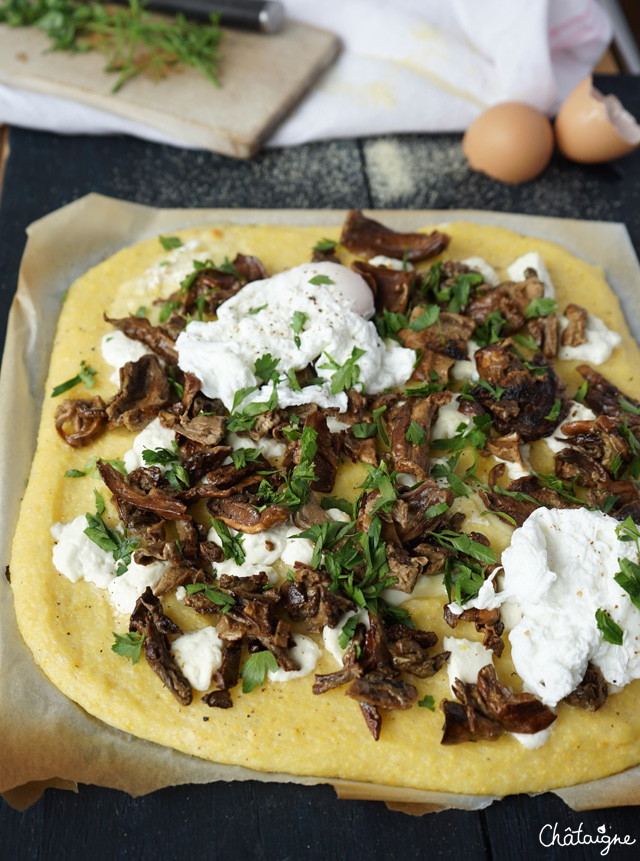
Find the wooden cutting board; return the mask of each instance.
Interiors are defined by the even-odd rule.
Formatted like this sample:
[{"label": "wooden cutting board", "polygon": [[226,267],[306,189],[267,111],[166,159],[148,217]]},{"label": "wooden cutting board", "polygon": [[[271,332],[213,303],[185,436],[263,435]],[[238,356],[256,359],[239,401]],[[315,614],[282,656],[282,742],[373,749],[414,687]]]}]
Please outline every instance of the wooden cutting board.
[{"label": "wooden cutting board", "polygon": [[221,45],[220,88],[215,87],[195,69],[172,70],[164,80],[156,82],[145,76],[133,79],[116,94],[110,93],[116,77],[103,71],[105,57],[95,52],[76,54],[47,52],[50,42],[43,33],[34,29],[0,27],[0,82],[5,84],[78,101],[154,127],[177,139],[230,156],[245,158],[252,156],[336,57],[339,51],[339,39],[331,33],[289,19],[280,34],[268,35],[225,29]]}]

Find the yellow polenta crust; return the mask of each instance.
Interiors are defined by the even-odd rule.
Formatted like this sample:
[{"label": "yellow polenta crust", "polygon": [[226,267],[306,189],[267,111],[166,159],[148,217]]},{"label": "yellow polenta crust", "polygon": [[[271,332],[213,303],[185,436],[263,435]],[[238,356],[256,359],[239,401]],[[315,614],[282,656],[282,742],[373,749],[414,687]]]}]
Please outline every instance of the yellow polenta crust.
[{"label": "yellow polenta crust", "polygon": [[[594,714],[562,706],[549,741],[536,751],[526,750],[512,737],[448,747],[441,746],[442,714],[423,708],[385,713],[380,741],[372,741],[356,703],[339,688],[317,697],[311,694],[312,676],[285,683],[269,683],[245,696],[239,687],[233,692],[234,708],[227,710],[211,709],[202,704],[197,693],[191,706],[181,708],[142,659],[136,666],[111,651],[112,631],[127,631],[127,618],[115,614],[102,592],[82,581],[74,585],[52,567],[50,526],[94,509],[93,488],[105,490],[100,480],[63,478],[66,469],[81,469],[90,456],[120,457],[135,436],[124,430],[111,431],[86,449],[74,450],[62,443],[54,430],[54,412],[60,400],[48,397],[53,386],[75,375],[81,358],[98,370],[94,393],[107,399],[116,391],[100,352],[100,337],[111,328],[102,319],[103,311],[118,317],[153,301],[140,276],[152,264],[167,258],[156,237],[122,250],[84,275],[71,287],[61,313],[51,361],[38,444],[14,542],[10,567],[19,628],[35,659],[54,684],[93,715],[111,725],[145,739],[221,763],[237,764],[257,770],[462,793],[497,794],[538,791],[606,776],[640,762],[640,682],[632,683]],[[458,223],[445,226],[453,239],[443,258],[483,257],[501,274],[514,259],[530,250],[538,250],[546,262],[562,310],[570,300],[582,305],[623,336],[623,344],[599,370],[627,393],[640,397],[640,351],[629,332],[616,299],[600,271],[554,244],[525,237],[500,228]],[[339,227],[225,226],[180,231],[182,241],[197,237],[215,261],[239,252],[260,256],[270,274],[309,260],[310,248],[320,237],[339,238]],[[471,623],[461,623],[453,633],[442,620],[443,597],[413,600],[406,605],[418,626],[438,633],[479,639]],[[425,681],[412,678],[421,698],[428,693],[438,702],[450,694],[446,670]],[[188,631],[209,624],[171,597],[166,604],[169,614]],[[489,515],[485,530],[498,551],[507,544],[511,528]],[[569,361],[556,363],[571,396],[582,381]],[[500,678],[517,688],[507,646],[503,658],[495,662]],[[349,471],[339,477],[338,495],[345,495],[359,480]],[[324,654],[317,672],[335,670],[333,658]],[[83,387],[69,393],[75,397],[86,397]]]}]

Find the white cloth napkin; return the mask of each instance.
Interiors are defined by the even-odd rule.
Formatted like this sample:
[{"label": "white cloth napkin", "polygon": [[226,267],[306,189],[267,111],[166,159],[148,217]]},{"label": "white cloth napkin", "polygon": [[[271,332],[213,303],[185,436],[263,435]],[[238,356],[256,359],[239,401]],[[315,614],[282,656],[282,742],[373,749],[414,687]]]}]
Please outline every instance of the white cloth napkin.
[{"label": "white cloth napkin", "polygon": [[[345,47],[339,59],[293,113],[278,128],[267,145],[288,146],[321,139],[407,132],[462,131],[488,105],[507,100],[525,101],[552,115],[571,89],[591,71],[611,39],[611,26],[605,13],[596,0],[379,0],[285,0],[288,16],[338,33]],[[0,85],[0,122],[61,133],[78,134],[124,133],[159,142],[183,145],[155,129],[79,103]]]}]

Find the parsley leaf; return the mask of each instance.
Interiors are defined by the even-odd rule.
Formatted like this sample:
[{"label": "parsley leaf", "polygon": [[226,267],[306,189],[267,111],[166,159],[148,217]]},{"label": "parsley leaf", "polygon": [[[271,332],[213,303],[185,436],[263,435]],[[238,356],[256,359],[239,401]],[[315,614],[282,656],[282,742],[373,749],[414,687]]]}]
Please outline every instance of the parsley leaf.
[{"label": "parsley leaf", "polygon": [[250,693],[255,687],[263,685],[268,671],[276,672],[278,668],[278,664],[274,655],[269,650],[265,650],[254,653],[250,656],[245,663],[240,674],[244,681],[242,688],[243,693]]},{"label": "parsley leaf", "polygon": [[[273,410],[277,407],[277,395],[276,384],[274,380],[272,392],[267,402],[254,402],[247,405],[241,413],[235,412],[227,419],[226,430],[234,432],[249,430],[254,426],[258,416]],[[237,392],[234,398],[233,411],[251,392],[256,390],[256,386],[252,388],[242,389]]]},{"label": "parsley leaf", "polygon": [[322,238],[317,242],[313,248],[313,250],[321,253],[325,253],[333,251],[337,248],[338,242],[327,238]]},{"label": "parsley leaf", "polygon": [[278,364],[280,363],[280,358],[274,359],[270,353],[266,353],[255,361],[254,368],[256,375],[265,382],[273,381],[277,384],[280,378],[280,376],[276,369]]},{"label": "parsley leaf", "polygon": [[506,389],[498,385],[497,384],[494,388],[487,380],[483,379],[479,381],[479,385],[484,388],[493,396],[496,401],[499,401]]},{"label": "parsley leaf", "polygon": [[431,532],[427,534],[443,547],[453,549],[470,557],[484,564],[495,564],[497,561],[495,553],[492,548],[472,539],[465,533],[458,533],[451,530],[444,530],[440,532]]},{"label": "parsley leaf", "polygon": [[83,530],[85,535],[104,551],[113,555],[114,561],[120,562],[116,572],[119,577],[125,573],[131,561],[132,554],[138,545],[138,538],[123,537],[114,529],[105,524],[102,516],[106,509],[103,496],[95,489],[94,494],[96,506],[96,514],[86,513],[87,527]]},{"label": "parsley leaf", "polygon": [[74,478],[84,477],[91,474],[94,478],[98,476],[96,465],[98,459],[113,466],[119,472],[124,476],[128,474],[123,461],[116,459],[109,459],[100,457],[95,455],[87,461],[83,470],[72,469],[65,471],[64,476]]},{"label": "parsley leaf", "polygon": [[496,343],[500,340],[503,330],[507,323],[503,316],[497,311],[492,311],[488,316],[484,324],[477,324],[472,337],[475,342],[481,347]]},{"label": "parsley leaf", "polygon": [[399,313],[390,312],[387,308],[383,308],[382,315],[375,315],[373,321],[379,335],[383,340],[389,338],[399,341],[401,340],[397,336],[399,331],[408,327],[408,319],[406,315]]},{"label": "parsley leaf", "polygon": [[299,349],[301,345],[300,333],[308,317],[306,313],[298,311],[295,311],[293,315],[293,320],[290,326],[294,333],[294,342]]},{"label": "parsley leaf", "polygon": [[159,236],[158,238],[160,243],[162,247],[165,251],[169,251],[176,248],[181,247],[183,244],[180,238],[176,236]]},{"label": "parsley leaf", "polygon": [[230,456],[236,469],[242,469],[249,463],[254,462],[260,458],[262,453],[260,449],[248,448],[240,448],[231,452]]},{"label": "parsley leaf", "polygon": [[268,303],[265,304],[256,308],[254,308],[250,309],[247,313],[250,315],[255,315],[257,314],[268,307]]},{"label": "parsley leaf", "polygon": [[326,275],[319,274],[309,279],[309,283],[315,286],[326,285],[332,285],[336,283]]},{"label": "parsley leaf", "polygon": [[58,385],[52,390],[51,397],[55,397],[83,382],[88,389],[92,388],[95,384],[94,378],[98,372],[92,368],[82,359],[79,373],[74,377]]},{"label": "parsley leaf", "polygon": [[379,491],[380,496],[369,511],[371,517],[378,511],[389,512],[396,500],[397,494],[393,482],[397,474],[396,471],[389,472],[386,462],[382,460],[377,468],[369,464],[363,464],[369,473],[366,479],[360,487],[364,490],[375,489]]},{"label": "parsley leaf", "polygon": [[556,421],[560,414],[562,407],[563,402],[561,398],[557,398],[554,403],[548,415],[545,416],[544,419],[550,421]]},{"label": "parsley leaf", "polygon": [[439,319],[440,311],[440,307],[437,305],[431,305],[408,325],[412,331],[417,332],[424,330],[434,324]]},{"label": "parsley leaf", "polygon": [[424,444],[426,440],[426,432],[425,428],[413,420],[412,420],[405,434],[405,440],[413,445],[420,446]]},{"label": "parsley leaf", "polygon": [[619,558],[618,560],[621,570],[614,577],[615,581],[628,593],[633,604],[640,610],[640,566],[637,564],[625,558]]},{"label": "parsley leaf", "polygon": [[299,534],[292,536],[292,538],[304,538],[308,539],[314,543],[314,550],[310,565],[314,568],[319,568],[321,564],[323,552],[332,548],[348,534],[354,527],[356,521],[344,522],[332,520],[313,525]]},{"label": "parsley leaf", "polygon": [[246,554],[243,546],[244,536],[240,534],[233,536],[231,535],[227,526],[224,521],[211,517],[210,522],[220,539],[222,548],[226,559],[232,559],[239,567],[245,562]]},{"label": "parsley leaf", "polygon": [[640,409],[636,406],[623,397],[621,396],[619,399],[619,404],[624,411],[631,414],[636,416],[640,416]]},{"label": "parsley leaf", "polygon": [[576,402],[582,404],[589,388],[589,384],[586,379],[581,385],[572,399]]},{"label": "parsley leaf", "polygon": [[428,709],[435,713],[435,701],[433,695],[425,695],[423,699],[418,701],[417,706]]},{"label": "parsley leaf", "polygon": [[167,466],[164,476],[175,490],[179,492],[189,487],[190,483],[188,472],[179,460],[178,449],[177,443],[172,443],[173,449],[159,448],[154,450],[146,449],[142,450],[142,458],[145,464],[150,465],[158,465]]},{"label": "parsley leaf", "polygon": [[285,490],[275,490],[268,481],[263,480],[258,487],[257,494],[264,500],[265,504],[280,504],[295,509],[307,502],[311,482],[316,479],[313,463],[317,450],[317,431],[308,425],[303,430],[300,440],[300,458],[299,462],[285,479]]},{"label": "parsley leaf", "polygon": [[167,321],[173,312],[181,308],[181,302],[176,300],[177,301],[168,301],[164,303],[160,311],[159,316],[159,322],[162,323]]},{"label": "parsley leaf", "polygon": [[338,639],[338,643],[341,649],[345,650],[348,646],[349,642],[353,637],[359,621],[358,615],[354,614],[347,620],[340,633]]},{"label": "parsley leaf", "polygon": [[188,595],[203,592],[208,599],[214,604],[221,608],[220,611],[223,615],[236,603],[234,597],[216,589],[212,585],[201,583],[187,584],[185,588]]},{"label": "parsley leaf", "polygon": [[603,641],[617,645],[623,645],[623,629],[602,609],[598,609],[595,614],[598,630],[602,631]]},{"label": "parsley leaf", "polygon": [[556,301],[552,298],[545,297],[541,298],[535,299],[525,308],[525,317],[528,319],[539,317],[545,317],[557,311],[558,307]]},{"label": "parsley leaf", "polygon": [[331,377],[331,386],[330,391],[334,395],[352,388],[355,386],[359,379],[360,369],[356,363],[358,359],[365,355],[366,351],[354,346],[350,357],[341,366],[331,358],[328,353],[324,353],[330,363],[319,366],[322,369],[335,369],[335,373]]},{"label": "parsley leaf", "polygon": [[146,635],[134,632],[128,632],[124,634],[113,633],[115,640],[111,647],[112,652],[131,660],[133,664],[137,664],[140,659],[142,646]]}]

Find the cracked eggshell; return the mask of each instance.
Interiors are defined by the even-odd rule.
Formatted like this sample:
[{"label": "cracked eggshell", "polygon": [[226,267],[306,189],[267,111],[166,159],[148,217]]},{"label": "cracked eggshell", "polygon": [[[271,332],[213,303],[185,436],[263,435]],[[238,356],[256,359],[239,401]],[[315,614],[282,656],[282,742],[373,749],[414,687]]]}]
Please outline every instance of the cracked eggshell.
[{"label": "cracked eggshell", "polygon": [[559,149],[568,158],[574,161],[584,163],[600,163],[615,159],[630,152],[640,144],[640,127],[632,115],[626,111],[618,99],[612,95],[605,96],[593,87],[592,77],[588,76],[580,82],[567,98],[560,109],[555,122],[555,133]]},{"label": "cracked eggshell", "polygon": [[482,113],[467,129],[462,142],[463,151],[472,169],[482,172],[499,181],[516,184],[531,180],[543,171],[551,157],[554,145],[553,132],[548,118],[530,105],[520,102],[505,102],[493,106]]}]

